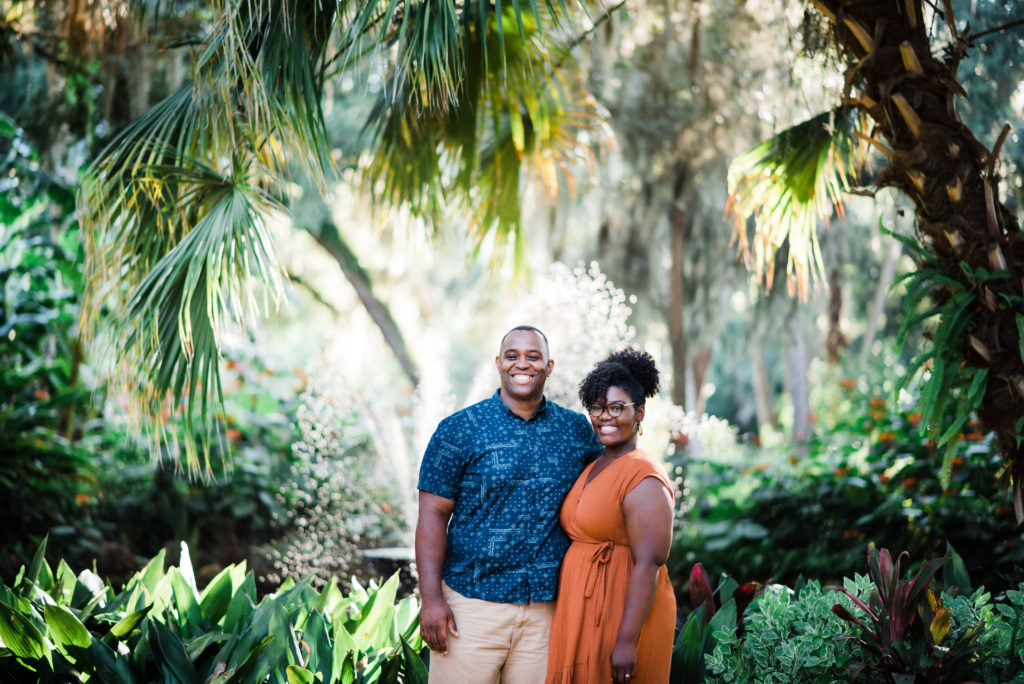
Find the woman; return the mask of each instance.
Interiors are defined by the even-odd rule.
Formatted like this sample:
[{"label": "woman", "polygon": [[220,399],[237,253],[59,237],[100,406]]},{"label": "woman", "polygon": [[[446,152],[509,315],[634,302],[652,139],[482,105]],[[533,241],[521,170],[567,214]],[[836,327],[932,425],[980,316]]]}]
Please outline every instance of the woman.
[{"label": "woman", "polygon": [[662,463],[635,447],[645,413],[645,400],[658,392],[658,371],[650,354],[629,349],[613,354],[599,364],[581,383],[579,394],[594,429],[605,450],[602,456],[585,468],[561,507],[560,522],[572,541],[562,565],[558,597],[550,637],[547,684],[602,684],[610,681],[622,684],[663,684],[668,682],[676,613],[675,599],[665,566],[672,537],[673,494]]}]

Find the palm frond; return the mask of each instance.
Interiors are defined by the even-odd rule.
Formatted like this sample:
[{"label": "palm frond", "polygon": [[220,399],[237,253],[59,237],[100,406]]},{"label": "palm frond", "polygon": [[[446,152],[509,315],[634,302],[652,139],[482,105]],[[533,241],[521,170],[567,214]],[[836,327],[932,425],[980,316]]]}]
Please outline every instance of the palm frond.
[{"label": "palm frond", "polygon": [[[390,50],[393,68],[385,90],[367,125],[375,156],[366,177],[388,206],[405,205],[415,214],[436,216],[455,200],[473,206],[481,234],[518,235],[520,168],[534,163],[547,178],[584,156],[576,132],[585,128],[594,105],[585,102],[565,43],[542,28],[559,25],[567,11],[565,3],[512,0],[505,4],[384,0],[219,0],[209,34],[197,50],[189,81],[116,137],[91,166],[79,194],[79,215],[87,239],[89,298],[83,309],[83,329],[95,330],[103,311],[113,311],[115,337],[93,340],[106,350],[121,386],[130,394],[145,425],[159,439],[171,439],[162,409],[169,403],[209,436],[212,408],[221,398],[217,362],[222,332],[259,307],[254,287],[271,299],[280,295],[281,277],[263,221],[276,210],[290,166],[299,165],[325,188],[327,139],[321,103],[328,70],[375,49]],[[184,435],[189,470],[203,470],[192,429]]]},{"label": "palm frond", "polygon": [[[218,367],[220,345],[217,334],[249,316],[259,315],[259,301],[249,289],[257,282],[265,283],[263,309],[269,305],[268,295],[280,292],[282,284],[271,241],[262,218],[273,211],[275,201],[242,177],[224,177],[209,169],[205,178],[182,178],[194,190],[182,194],[181,201],[198,205],[200,218],[191,230],[148,272],[114,318],[114,327],[121,332],[124,349],[108,348],[115,355],[115,384],[134,400],[133,410],[161,442],[175,436],[167,431],[167,415],[161,410],[167,401],[184,416],[187,427],[195,424],[215,435],[218,429],[211,408],[222,401]],[[209,470],[209,461],[200,462],[193,438],[186,432],[184,444],[189,472],[195,474]]]},{"label": "palm frond", "polygon": [[[774,276],[775,254],[788,242],[787,284],[791,293],[795,291],[805,298],[811,284],[824,278],[824,269],[817,236],[818,219],[828,219],[833,211],[842,212],[842,195],[864,162],[866,151],[857,141],[854,132],[860,121],[852,111],[838,108],[791,127],[762,143],[732,163],[729,172],[730,194],[726,210],[735,221],[734,238],[749,267],[771,288]],[[749,217],[753,217],[753,231],[748,231]]]},{"label": "palm frond", "polygon": [[365,178],[372,193],[390,205],[403,205],[419,216],[438,218],[446,207],[459,206],[469,209],[469,226],[477,252],[485,241],[522,246],[520,227],[521,185],[525,169],[535,172],[549,190],[557,187],[558,173],[569,179],[574,166],[590,163],[590,148],[581,142],[579,134],[593,128],[598,116],[596,103],[586,94],[570,54],[559,39],[541,30],[534,6],[528,14],[511,5],[488,18],[482,40],[476,30],[463,30],[461,47],[451,52],[451,59],[465,59],[463,77],[453,101],[425,95],[426,80],[413,69],[419,58],[396,64],[389,85],[369,116],[364,133],[370,138],[373,155],[365,170]]}]

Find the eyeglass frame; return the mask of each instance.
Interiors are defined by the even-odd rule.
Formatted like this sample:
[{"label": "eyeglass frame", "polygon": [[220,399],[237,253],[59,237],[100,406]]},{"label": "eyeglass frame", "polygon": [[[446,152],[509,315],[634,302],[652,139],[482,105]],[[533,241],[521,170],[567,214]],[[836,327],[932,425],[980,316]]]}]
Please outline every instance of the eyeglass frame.
[{"label": "eyeglass frame", "polygon": [[[635,406],[637,402],[610,402],[598,407],[597,405],[591,406],[586,409],[589,416],[593,418],[598,418],[606,412],[612,418],[616,418],[620,417],[626,406]],[[595,414],[594,409],[599,409]]]}]

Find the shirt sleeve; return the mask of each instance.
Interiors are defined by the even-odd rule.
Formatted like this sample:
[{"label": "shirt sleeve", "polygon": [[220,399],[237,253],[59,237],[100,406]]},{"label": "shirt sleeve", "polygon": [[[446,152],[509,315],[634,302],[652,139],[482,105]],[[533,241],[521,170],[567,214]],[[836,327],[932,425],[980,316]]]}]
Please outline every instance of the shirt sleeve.
[{"label": "shirt sleeve", "polygon": [[420,468],[418,489],[453,501],[458,498],[465,465],[465,447],[457,440],[458,432],[451,417],[440,423],[428,443]]},{"label": "shirt sleeve", "polygon": [[675,491],[669,479],[664,465],[648,453],[643,451],[643,455],[634,460],[633,472],[625,481],[622,493],[623,497],[645,479],[653,477],[661,482],[668,491],[674,502],[675,498]]}]

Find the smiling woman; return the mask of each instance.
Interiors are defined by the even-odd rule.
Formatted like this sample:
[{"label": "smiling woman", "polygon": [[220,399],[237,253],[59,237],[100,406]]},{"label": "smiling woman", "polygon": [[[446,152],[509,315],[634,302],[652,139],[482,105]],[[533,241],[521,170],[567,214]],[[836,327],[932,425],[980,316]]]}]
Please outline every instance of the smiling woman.
[{"label": "smiling woman", "polygon": [[645,401],[658,391],[659,374],[651,356],[629,348],[601,361],[581,384],[579,394],[605,453],[582,472],[562,505],[560,523],[573,542],[562,564],[558,599],[551,630],[547,684],[570,684],[590,682],[668,682],[675,619],[675,600],[665,564],[671,540],[674,503],[671,486],[661,462],[636,447],[645,413]]}]

